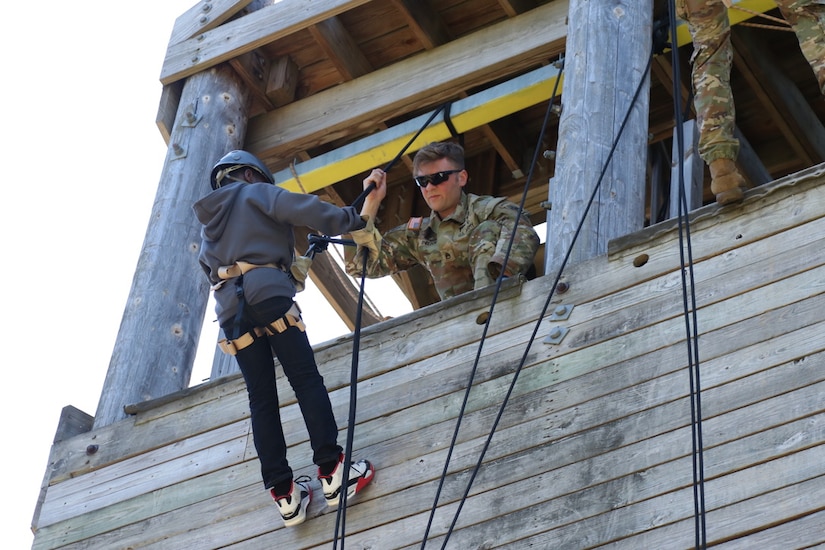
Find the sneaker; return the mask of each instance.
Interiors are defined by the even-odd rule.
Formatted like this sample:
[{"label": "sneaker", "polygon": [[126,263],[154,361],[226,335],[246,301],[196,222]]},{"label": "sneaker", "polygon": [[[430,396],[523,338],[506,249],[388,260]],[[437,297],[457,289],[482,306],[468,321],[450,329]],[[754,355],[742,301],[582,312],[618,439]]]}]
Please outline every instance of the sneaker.
[{"label": "sneaker", "polygon": [[[338,463],[333,471],[330,475],[324,476],[319,473],[319,477],[326,501],[329,507],[337,507],[340,500],[342,480],[343,480],[343,469],[344,453],[339,455]],[[366,460],[361,460],[351,464],[348,477],[347,494],[347,500],[363,489],[374,478],[374,468],[370,462]]]},{"label": "sneaker", "polygon": [[311,499],[311,491],[309,485],[311,478],[308,476],[301,476],[293,480],[289,494],[282,496],[275,495],[275,488],[270,490],[271,495],[277,505],[283,520],[284,526],[288,527],[300,524],[305,520],[308,506]]}]

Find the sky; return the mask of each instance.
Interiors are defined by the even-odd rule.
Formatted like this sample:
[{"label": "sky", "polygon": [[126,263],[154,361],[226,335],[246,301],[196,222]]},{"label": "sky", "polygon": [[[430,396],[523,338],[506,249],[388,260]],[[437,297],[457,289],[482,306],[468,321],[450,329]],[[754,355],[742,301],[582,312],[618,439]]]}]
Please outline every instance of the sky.
[{"label": "sky", "polygon": [[[136,4],[97,0],[74,2],[47,0],[35,5],[14,1],[4,9],[5,30],[0,36],[5,63],[0,99],[8,155],[0,221],[3,236],[0,246],[5,265],[0,271],[3,311],[5,399],[0,400],[6,504],[0,522],[4,549],[24,549],[32,546],[31,522],[61,410],[69,404],[93,416],[95,412],[146,231],[157,186],[165,162],[166,147],[155,121],[161,90],[159,78],[169,37],[176,18],[197,3],[193,0],[150,0]],[[312,343],[323,342],[349,332],[315,288],[298,295]],[[195,384],[208,377],[217,333],[210,303],[192,378]],[[367,282],[367,290],[383,315],[398,315],[410,310],[405,300],[386,299],[394,284],[389,279]]]}]

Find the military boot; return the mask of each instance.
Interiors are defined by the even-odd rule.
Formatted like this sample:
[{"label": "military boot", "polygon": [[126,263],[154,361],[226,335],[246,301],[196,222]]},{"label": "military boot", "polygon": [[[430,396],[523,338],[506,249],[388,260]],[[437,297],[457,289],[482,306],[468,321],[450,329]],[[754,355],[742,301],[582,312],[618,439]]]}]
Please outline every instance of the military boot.
[{"label": "military boot", "polygon": [[714,194],[718,204],[723,205],[729,204],[741,201],[744,196],[745,180],[738,170],[733,160],[724,158],[720,158],[711,162],[709,166],[711,177],[711,190]]}]

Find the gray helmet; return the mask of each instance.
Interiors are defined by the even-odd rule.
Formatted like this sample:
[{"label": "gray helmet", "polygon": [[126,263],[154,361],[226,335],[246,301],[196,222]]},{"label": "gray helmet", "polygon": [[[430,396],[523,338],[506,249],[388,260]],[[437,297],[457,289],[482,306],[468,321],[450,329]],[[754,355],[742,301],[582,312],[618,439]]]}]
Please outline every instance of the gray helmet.
[{"label": "gray helmet", "polygon": [[213,167],[210,178],[212,189],[218,189],[223,184],[223,180],[227,174],[241,168],[247,167],[252,169],[261,174],[270,184],[274,184],[274,178],[270,171],[264,163],[254,155],[244,150],[233,150],[222,157]]}]

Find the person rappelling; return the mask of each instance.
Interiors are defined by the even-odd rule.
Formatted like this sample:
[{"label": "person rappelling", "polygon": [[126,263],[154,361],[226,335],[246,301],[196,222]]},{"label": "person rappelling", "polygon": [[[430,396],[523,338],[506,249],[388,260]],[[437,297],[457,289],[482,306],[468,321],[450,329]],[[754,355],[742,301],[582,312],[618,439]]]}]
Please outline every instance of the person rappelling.
[{"label": "person rappelling", "polygon": [[294,295],[303,288],[311,260],[305,257],[294,258],[295,242],[293,227],[306,226],[328,235],[337,235],[364,228],[367,223],[353,207],[340,207],[321,201],[316,195],[293,193],[275,185],[274,177],[262,161],[248,151],[236,150],[226,154],[213,167],[210,180],[213,191],[192,206],[202,227],[199,260],[214,291],[217,317],[225,337],[219,344],[223,351],[235,357],[247,387],[254,443],[257,451],[264,485],[276,504],[286,527],[303,523],[312,494],[309,476],[295,477],[287,459],[287,448],[280,416],[273,353],[277,357],[294,392],[306,425],[325,500],[330,507],[337,507],[342,496],[342,486],[346,480],[345,501],[363,489],[374,478],[374,466],[367,460],[352,461],[347,468],[342,447],[337,443],[338,429],[327,390],[320,374]]}]

